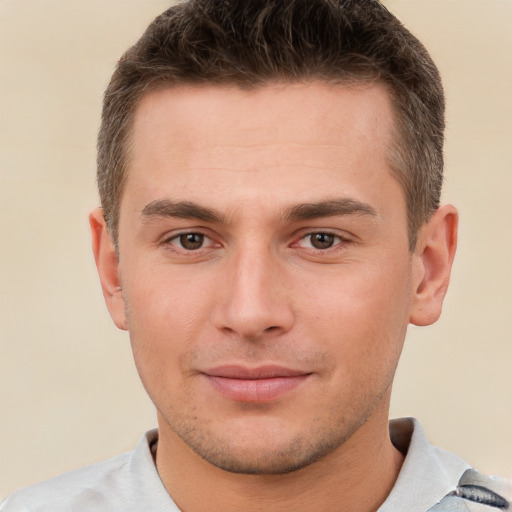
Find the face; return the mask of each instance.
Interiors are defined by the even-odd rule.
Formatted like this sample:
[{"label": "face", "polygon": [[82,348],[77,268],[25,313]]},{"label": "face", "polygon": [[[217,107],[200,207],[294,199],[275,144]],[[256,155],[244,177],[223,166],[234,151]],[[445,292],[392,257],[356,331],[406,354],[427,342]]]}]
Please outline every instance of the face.
[{"label": "face", "polygon": [[158,409],[160,436],[175,437],[211,463],[229,471],[251,473],[280,473],[299,468],[334,452],[364,426],[387,416],[389,391],[411,313],[415,261],[408,248],[406,206],[403,191],[391,173],[387,157],[394,124],[388,92],[380,85],[350,87],[314,83],[270,85],[249,91],[226,87],[183,87],[152,92],[144,97],[136,113],[128,174],[120,209],[118,271],[123,290],[109,305],[116,324],[129,330],[136,364],[145,387]]}]

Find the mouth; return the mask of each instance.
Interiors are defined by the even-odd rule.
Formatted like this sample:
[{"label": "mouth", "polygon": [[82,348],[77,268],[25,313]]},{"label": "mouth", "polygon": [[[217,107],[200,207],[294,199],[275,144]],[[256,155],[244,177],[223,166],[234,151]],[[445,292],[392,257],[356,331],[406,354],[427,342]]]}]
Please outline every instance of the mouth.
[{"label": "mouth", "polygon": [[313,374],[303,371],[277,366],[265,366],[254,368],[250,368],[234,365],[236,366],[223,366],[210,369],[202,372],[215,391],[227,398],[238,402],[261,403],[275,400],[301,386]]}]

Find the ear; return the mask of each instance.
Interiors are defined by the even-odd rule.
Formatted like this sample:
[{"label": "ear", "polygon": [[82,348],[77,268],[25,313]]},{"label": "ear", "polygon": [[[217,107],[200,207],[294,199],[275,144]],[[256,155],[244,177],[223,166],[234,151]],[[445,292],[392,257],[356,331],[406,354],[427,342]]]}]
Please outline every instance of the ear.
[{"label": "ear", "polygon": [[420,326],[430,325],[438,319],[441,313],[443,301],[448,287],[452,265],[455,254],[457,242],[458,214],[454,206],[450,205],[441,206],[427,223],[420,230],[417,244],[413,258],[413,300],[410,317],[410,323]]},{"label": "ear", "polygon": [[120,329],[127,330],[125,311],[125,305],[123,297],[119,268],[119,263],[115,248],[108,231],[103,211],[100,207],[91,212],[89,217],[92,239],[92,247],[106,305],[115,324]]}]

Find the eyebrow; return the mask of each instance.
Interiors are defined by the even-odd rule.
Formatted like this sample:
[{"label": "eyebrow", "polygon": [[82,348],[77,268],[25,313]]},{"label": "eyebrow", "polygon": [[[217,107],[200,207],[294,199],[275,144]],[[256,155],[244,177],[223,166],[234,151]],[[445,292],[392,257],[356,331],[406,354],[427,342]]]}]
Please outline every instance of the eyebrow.
[{"label": "eyebrow", "polygon": [[[343,198],[310,203],[303,203],[291,206],[284,211],[282,218],[287,221],[293,221],[310,220],[323,217],[327,217],[353,215],[362,215],[377,216],[376,210],[368,204],[349,198]],[[208,208],[189,201],[176,202],[166,199],[161,200],[156,200],[146,205],[143,209],[141,213],[145,220],[149,220],[153,218],[163,217],[180,218],[192,220],[198,220],[206,222],[227,223],[227,218],[222,214],[213,209]]]},{"label": "eyebrow", "polygon": [[144,218],[148,219],[156,217],[170,217],[211,222],[226,223],[225,217],[221,214],[212,209],[198,205],[195,203],[186,201],[182,202],[175,202],[168,200],[155,200],[144,207],[141,213]]},{"label": "eyebrow", "polygon": [[295,221],[304,220],[311,220],[316,218],[327,217],[351,215],[367,215],[376,217],[377,213],[375,209],[368,204],[349,198],[343,198],[339,199],[329,200],[315,203],[306,203],[293,206],[286,210],[284,217],[287,220]]}]

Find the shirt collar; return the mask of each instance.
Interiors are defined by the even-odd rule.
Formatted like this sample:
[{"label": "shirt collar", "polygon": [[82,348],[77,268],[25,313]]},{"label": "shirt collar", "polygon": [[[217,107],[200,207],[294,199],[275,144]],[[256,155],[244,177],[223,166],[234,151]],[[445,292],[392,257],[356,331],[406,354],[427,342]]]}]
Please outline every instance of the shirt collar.
[{"label": "shirt collar", "polygon": [[[396,512],[401,509],[410,512],[426,512],[450,492],[456,489],[460,477],[470,466],[463,460],[457,456],[430,444],[420,423],[414,417],[391,420],[389,425],[391,439],[395,447],[406,456],[397,480],[390,494],[377,512]],[[152,449],[159,437],[156,429],[146,433],[139,443],[134,453],[131,463],[132,474],[138,482],[139,490],[144,492],[154,500],[154,506],[160,506],[167,511],[178,510],[165,489],[156,469],[152,453]]]},{"label": "shirt collar", "polygon": [[418,421],[413,418],[403,418],[401,419],[391,420],[389,425],[391,439],[395,447],[406,456],[397,480],[390,494],[378,512],[395,512],[399,510],[406,510],[410,512],[424,512],[428,510],[441,500],[444,496],[455,489],[462,474],[470,467],[464,460],[453,454],[431,445],[428,441],[424,431]]}]

